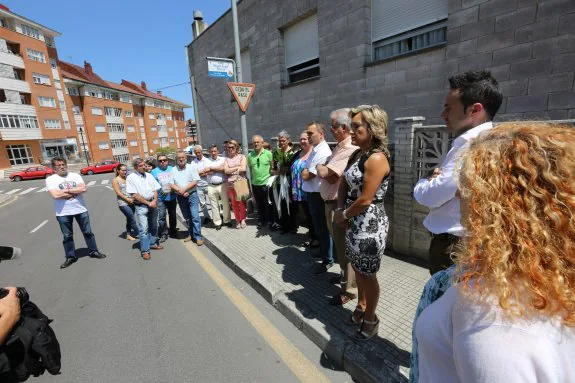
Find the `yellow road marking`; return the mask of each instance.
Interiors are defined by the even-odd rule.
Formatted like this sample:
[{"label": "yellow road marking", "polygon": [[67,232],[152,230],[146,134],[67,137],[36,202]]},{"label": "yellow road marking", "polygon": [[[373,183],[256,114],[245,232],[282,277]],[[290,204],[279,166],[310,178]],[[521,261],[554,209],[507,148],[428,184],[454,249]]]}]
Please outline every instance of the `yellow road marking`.
[{"label": "yellow road marking", "polygon": [[198,249],[194,244],[188,243],[184,244],[204,270],[250,323],[254,328],[275,351],[294,374],[298,377],[301,382],[329,382],[330,380],[297,349],[240,291],[236,289],[228,279],[216,269],[216,268]]},{"label": "yellow road marking", "polygon": [[16,196],[12,196],[11,198],[6,201],[2,203],[0,203],[0,208],[1,208],[10,204],[18,199],[18,197]]}]

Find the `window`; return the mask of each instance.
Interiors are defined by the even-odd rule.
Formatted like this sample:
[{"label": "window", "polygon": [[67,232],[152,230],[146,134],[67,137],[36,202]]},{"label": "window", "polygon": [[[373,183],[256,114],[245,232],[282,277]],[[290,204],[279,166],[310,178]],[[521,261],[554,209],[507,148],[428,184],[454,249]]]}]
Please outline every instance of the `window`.
[{"label": "window", "polygon": [[170,127],[168,129],[169,132],[173,132],[174,130],[174,128]]},{"label": "window", "polygon": [[34,83],[42,85],[51,85],[50,78],[49,76],[41,74],[36,73],[32,73],[32,75]]},{"label": "window", "polygon": [[126,139],[111,139],[110,142],[113,149],[118,148],[125,148],[127,147],[127,143]]},{"label": "window", "polygon": [[131,111],[125,111],[125,117],[133,117],[133,112]]},{"label": "window", "polygon": [[141,118],[142,117],[142,113],[140,112],[138,112],[138,117]]},{"label": "window", "polygon": [[[122,154],[120,155],[115,155],[113,156],[114,160],[115,160],[121,163],[125,163],[129,162],[129,154]],[[135,159],[136,157],[137,156],[132,157]]]},{"label": "window", "polygon": [[78,125],[80,124],[76,125],[76,127],[78,132],[83,131],[84,131],[84,126],[82,125]]},{"label": "window", "polygon": [[23,72],[22,70],[17,68],[13,68],[13,70],[14,78],[18,80],[24,80]]},{"label": "window", "polygon": [[135,130],[134,126],[127,126],[127,131],[133,133],[135,132]]},{"label": "window", "polygon": [[105,150],[109,149],[109,145],[108,142],[104,141],[101,142],[100,141],[98,146],[100,150]]},{"label": "window", "polygon": [[60,105],[60,109],[64,111],[65,109],[66,111],[66,106],[65,101],[61,101],[60,99],[59,103]]},{"label": "window", "polygon": [[442,45],[446,43],[446,38],[447,22],[441,22],[429,26],[411,31],[391,38],[378,41],[373,44],[374,56],[374,61],[382,60],[436,46]]},{"label": "window", "polygon": [[67,130],[71,130],[70,122],[68,120],[64,120],[64,128]]},{"label": "window", "polygon": [[54,41],[51,37],[45,36],[44,35],[44,39],[47,46],[51,47],[55,47],[54,45]]},{"label": "window", "polygon": [[78,88],[74,87],[67,87],[67,88],[69,95],[74,96],[78,96],[79,94]]},{"label": "window", "polygon": [[168,145],[168,138],[166,137],[164,137],[160,139],[160,146],[163,147],[167,147]]},{"label": "window", "polygon": [[56,107],[56,103],[54,98],[38,96],[39,104],[42,107],[51,107],[55,108]]},{"label": "window", "polygon": [[156,115],[156,119],[161,120],[165,120],[165,114],[161,113],[157,113]]},{"label": "window", "polygon": [[95,115],[102,115],[102,109],[99,107],[92,107],[91,110],[92,114]]},{"label": "window", "polygon": [[[172,117],[173,116],[169,115],[167,116],[167,120],[172,121]],[[245,82],[247,82],[246,80]]]},{"label": "window", "polygon": [[121,117],[122,115],[122,109],[119,108],[105,107],[105,115],[108,116],[117,117]]},{"label": "window", "polygon": [[0,115],[0,128],[9,129],[20,128],[35,129],[39,129],[39,126],[36,117],[32,116],[5,115]]},{"label": "window", "polygon": [[163,108],[165,107],[163,102],[159,101],[154,101],[153,104],[154,107],[159,108]]},{"label": "window", "polygon": [[151,128],[151,131],[157,131],[158,130],[156,126],[151,126],[150,130]]},{"label": "window", "polygon": [[45,119],[45,129],[61,129],[61,125],[60,120],[56,119]]},{"label": "window", "polygon": [[43,52],[38,51],[28,48],[26,49],[28,58],[31,60],[43,63],[46,63],[45,56]]},{"label": "window", "polygon": [[170,142],[173,143],[175,142],[175,138],[171,137],[173,138],[170,138]]},{"label": "window", "polygon": [[155,119],[155,114],[153,113],[149,113],[149,119]]},{"label": "window", "polygon": [[159,133],[167,133],[167,131],[166,126],[158,126],[158,129],[157,129]]},{"label": "window", "polygon": [[318,28],[317,15],[313,15],[284,30],[283,34],[285,50],[285,64],[289,83],[300,81],[310,78],[320,76],[319,55]]},{"label": "window", "polygon": [[159,145],[159,140],[158,139],[154,139],[153,142],[153,143],[157,145],[158,143]]},{"label": "window", "polygon": [[35,163],[33,158],[31,149],[29,145],[9,145],[6,147],[7,151],[9,160],[11,165],[21,165]]},{"label": "window", "polygon": [[74,105],[72,108],[73,114],[76,115],[80,115],[81,113],[81,111],[80,106]]},{"label": "window", "polygon": [[446,20],[448,15],[448,0],[425,1],[413,0],[372,0],[372,35],[373,57],[375,61],[382,60],[431,47],[440,45],[445,43]]},{"label": "window", "polygon": [[137,141],[135,140],[131,140],[130,142],[130,146],[135,147],[139,146],[138,145]]},{"label": "window", "polygon": [[36,39],[40,39],[40,33],[38,29],[36,29],[24,24],[21,24],[23,34]]},{"label": "window", "polygon": [[55,59],[51,58],[50,60],[50,64],[52,68],[53,69],[57,69],[57,63]]},{"label": "window", "polygon": [[86,92],[88,96],[96,98],[101,98],[101,93],[99,91],[91,89],[88,89]]},{"label": "window", "polygon": [[102,91],[102,97],[106,99],[113,100],[119,101],[119,97],[118,93],[106,91]]},{"label": "window", "polygon": [[105,126],[101,124],[97,124],[96,126],[95,124],[95,131],[98,133],[104,133],[106,132],[106,128]]},{"label": "window", "polygon": [[123,124],[113,123],[108,123],[107,125],[109,133],[123,133],[125,132],[125,128]]},{"label": "window", "polygon": [[55,79],[54,81],[56,89],[62,89],[60,80]]},{"label": "window", "polygon": [[120,97],[120,101],[128,103],[132,103],[132,99],[131,96],[127,95],[121,95]]}]

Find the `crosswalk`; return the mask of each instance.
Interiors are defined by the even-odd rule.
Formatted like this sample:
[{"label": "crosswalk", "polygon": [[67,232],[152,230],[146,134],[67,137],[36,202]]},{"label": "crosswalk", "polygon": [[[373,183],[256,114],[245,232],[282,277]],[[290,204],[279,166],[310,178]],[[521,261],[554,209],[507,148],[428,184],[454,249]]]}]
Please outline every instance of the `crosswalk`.
[{"label": "crosswalk", "polygon": [[[47,191],[46,187],[41,187],[31,187],[27,188],[23,187],[19,188],[15,188],[10,190],[0,190],[0,194],[13,196],[15,195],[19,196],[31,194],[36,193],[42,193]],[[105,186],[110,184],[110,180],[106,179],[98,182],[94,180],[90,181],[85,185],[88,187],[101,186]]]}]

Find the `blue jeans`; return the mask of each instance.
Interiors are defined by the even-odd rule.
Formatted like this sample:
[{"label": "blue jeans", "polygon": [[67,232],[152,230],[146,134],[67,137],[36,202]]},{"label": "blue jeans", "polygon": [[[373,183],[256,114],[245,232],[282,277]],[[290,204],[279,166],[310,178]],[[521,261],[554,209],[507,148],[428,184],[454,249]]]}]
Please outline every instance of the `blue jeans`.
[{"label": "blue jeans", "polygon": [[126,231],[127,235],[134,237],[138,237],[139,231],[138,226],[135,217],[135,207],[132,205],[124,205],[119,207],[120,211],[125,215],[126,219]]},{"label": "blue jeans", "polygon": [[201,219],[199,213],[199,200],[197,192],[193,190],[187,198],[179,195],[177,196],[177,200],[181,211],[184,218],[186,220],[191,238],[195,241],[202,239],[201,232]]},{"label": "blue jeans", "polygon": [[331,236],[328,229],[325,213],[325,205],[320,193],[312,193],[306,192],[306,196],[313,225],[316,237],[320,242],[320,249],[324,265],[325,264],[332,263],[334,262]]},{"label": "blue jeans", "polygon": [[174,199],[167,201],[163,201],[160,199],[158,199],[158,233],[160,237],[164,236],[168,236],[167,216],[169,216],[169,233],[173,235],[177,234],[177,228],[176,213],[177,201]]},{"label": "blue jeans", "polygon": [[56,217],[63,235],[63,242],[66,258],[76,258],[75,249],[75,245],[73,235],[73,221],[76,220],[82,232],[90,253],[98,251],[94,235],[92,232],[88,212],[84,212],[76,215],[58,216]]},{"label": "blue jeans", "polygon": [[157,244],[158,240],[157,235],[157,208],[152,208],[145,205],[137,205],[135,208],[136,215],[139,227],[139,234],[141,254],[149,253],[151,245]]}]

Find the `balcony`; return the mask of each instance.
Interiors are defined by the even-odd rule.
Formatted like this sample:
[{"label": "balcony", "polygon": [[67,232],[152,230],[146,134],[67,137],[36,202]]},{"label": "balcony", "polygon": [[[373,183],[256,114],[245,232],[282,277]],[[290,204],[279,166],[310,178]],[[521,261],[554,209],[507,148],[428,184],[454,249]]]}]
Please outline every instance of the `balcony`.
[{"label": "balcony", "polygon": [[11,78],[0,77],[0,89],[11,90],[24,93],[31,93],[30,84],[29,86],[28,82]]},{"label": "balcony", "polygon": [[158,131],[158,137],[161,138],[166,138],[168,137],[168,133],[165,131]]},{"label": "balcony", "polygon": [[111,132],[110,131],[109,136],[111,140],[116,139],[126,139],[126,135],[125,132]]},{"label": "balcony", "polygon": [[129,150],[128,147],[118,147],[116,148],[112,148],[112,152],[114,156],[116,155],[129,154]]},{"label": "balcony", "polygon": [[7,103],[0,103],[0,115],[17,115],[32,116],[36,117],[36,111],[34,106],[30,105],[23,104]]},{"label": "balcony", "polygon": [[15,54],[4,52],[0,52],[0,63],[4,64],[9,65],[16,68],[23,69],[25,69],[23,60],[21,56]]},{"label": "balcony", "polygon": [[30,140],[43,139],[41,129],[37,128],[0,128],[0,136],[1,140],[9,141],[14,140]]},{"label": "balcony", "polygon": [[123,124],[123,117],[111,116],[105,116],[106,122],[106,123],[110,123]]}]

